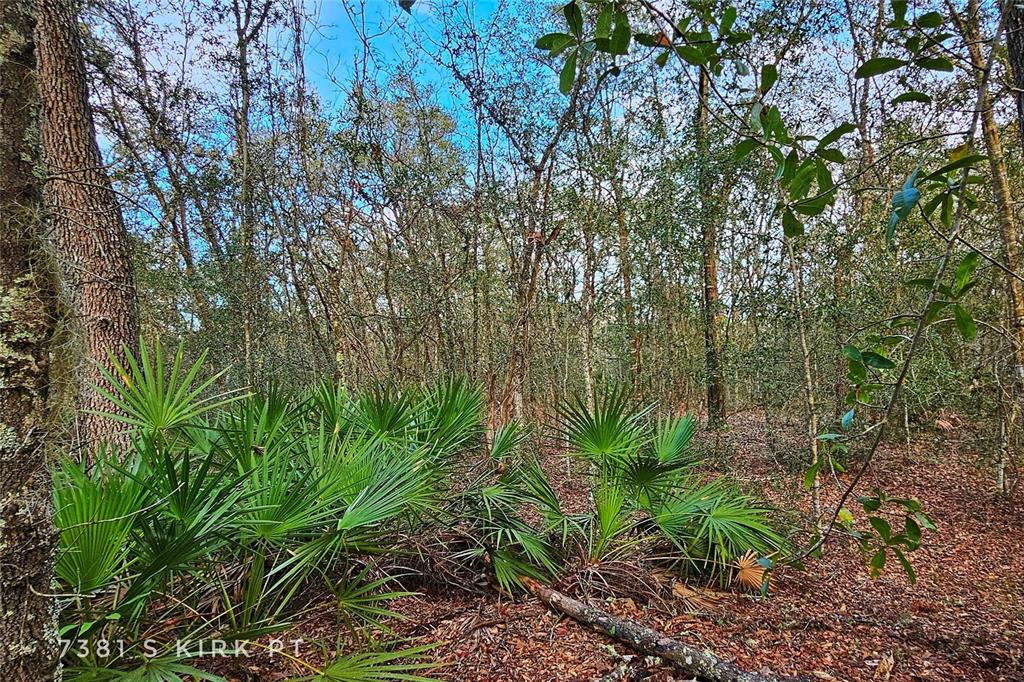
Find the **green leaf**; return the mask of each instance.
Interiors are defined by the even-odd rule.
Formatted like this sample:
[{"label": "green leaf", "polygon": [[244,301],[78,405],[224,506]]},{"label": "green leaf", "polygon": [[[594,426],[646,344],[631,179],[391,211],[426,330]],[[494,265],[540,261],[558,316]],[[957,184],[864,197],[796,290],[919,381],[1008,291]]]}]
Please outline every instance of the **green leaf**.
[{"label": "green leaf", "polygon": [[919,91],[909,91],[892,99],[891,103],[894,105],[902,103],[919,103],[930,104],[932,100],[931,96]]},{"label": "green leaf", "polygon": [[960,169],[964,167],[973,165],[988,158],[986,155],[975,154],[963,156],[944,166],[924,177],[921,181],[928,181],[938,179],[942,176],[954,170]]},{"label": "green leaf", "polygon": [[891,369],[896,367],[896,364],[888,358],[874,351],[868,351],[862,353],[864,363],[868,366],[878,369]]},{"label": "green leaf", "polygon": [[595,38],[610,38],[613,14],[613,5],[609,2],[601,11],[598,15],[595,26]]},{"label": "green leaf", "polygon": [[896,58],[888,57],[879,57],[867,61],[858,68],[855,73],[855,78],[866,78],[878,75],[892,71],[908,64],[908,61]]},{"label": "green leaf", "polygon": [[735,7],[730,5],[724,10],[719,29],[721,35],[728,34],[731,30],[734,23],[737,17],[737,11]]},{"label": "green leaf", "polygon": [[777,67],[773,64],[767,64],[762,67],[760,79],[760,85],[759,89],[762,94],[764,94],[768,92],[778,79],[778,74]]},{"label": "green leaf", "polygon": [[891,0],[891,6],[893,11],[894,17],[892,24],[893,27],[898,28],[906,25],[905,17],[906,15],[908,4],[908,0]]},{"label": "green leaf", "polygon": [[922,526],[928,530],[933,532],[937,530],[937,528],[934,524],[925,514],[921,513],[916,513],[915,517],[920,524]]},{"label": "green leaf", "polygon": [[931,57],[929,58],[920,58],[914,61],[915,65],[919,66],[928,70],[944,72],[952,72],[954,69],[952,62],[946,57]]},{"label": "green leaf", "polygon": [[819,460],[810,466],[805,472],[803,484],[805,491],[810,491],[812,488],[815,480],[819,471],[821,462]]},{"label": "green leaf", "polygon": [[538,39],[535,44],[536,48],[547,50],[556,50],[568,43],[573,42],[574,38],[568,34],[555,32],[547,34]]},{"label": "green leaf", "polygon": [[786,237],[793,238],[802,235],[804,232],[804,227],[802,223],[788,207],[784,212],[782,221],[783,225],[783,230]]},{"label": "green leaf", "polygon": [[977,324],[971,315],[963,306],[956,304],[954,307],[954,313],[955,323],[963,338],[968,341],[973,340],[977,335]]},{"label": "green leaf", "polygon": [[903,551],[896,547],[892,547],[894,553],[895,553],[907,575],[909,581],[911,585],[915,584],[917,579],[916,573]]},{"label": "green leaf", "polygon": [[617,12],[615,15],[615,26],[610,39],[610,53],[616,55],[623,55],[627,54],[630,41],[632,36],[632,32],[629,23],[627,12]]},{"label": "green leaf", "polygon": [[736,161],[741,160],[747,156],[755,149],[761,145],[755,138],[745,138],[739,142],[733,152],[733,157]]},{"label": "green leaf", "polygon": [[560,91],[564,94],[569,94],[572,89],[576,74],[577,50],[572,50],[567,57],[560,74],[559,85]]},{"label": "green leaf", "polygon": [[841,151],[835,148],[828,148],[824,149],[817,149],[815,153],[822,158],[835,163],[842,164],[846,162],[846,157]]},{"label": "green leaf", "polygon": [[877,577],[881,573],[885,566],[886,562],[886,549],[884,548],[879,548],[872,558],[870,563],[871,567],[871,573],[872,577]]},{"label": "green leaf", "polygon": [[883,518],[875,516],[871,516],[868,520],[873,529],[874,529],[885,542],[888,542],[891,537],[891,528],[889,523]]},{"label": "green leaf", "polygon": [[691,65],[701,66],[707,63],[707,59],[702,51],[698,48],[692,45],[682,45],[676,47],[677,55]]},{"label": "green leaf", "polygon": [[842,352],[845,356],[851,360],[858,361],[862,361],[862,355],[859,349],[852,345],[848,344],[843,346]]},{"label": "green leaf", "polygon": [[858,500],[866,511],[871,512],[877,511],[881,506],[881,500],[876,496],[874,497],[859,497]]},{"label": "green leaf", "polygon": [[563,6],[563,13],[572,34],[578,38],[582,35],[583,25],[583,16],[579,6],[575,0],[571,0],[570,2]]},{"label": "green leaf", "polygon": [[845,135],[855,131],[857,126],[849,122],[844,122],[828,133],[823,137],[819,141],[816,149],[819,150],[828,147]]},{"label": "green leaf", "polygon": [[979,262],[979,256],[977,252],[972,251],[964,256],[957,268],[955,276],[955,290],[959,292],[966,286],[977,266]]},{"label": "green leaf", "polygon": [[910,541],[916,544],[920,542],[922,535],[921,527],[910,517],[906,517],[905,522],[905,534]]},{"label": "green leaf", "polygon": [[931,11],[917,18],[915,22],[919,27],[929,29],[937,28],[943,24],[944,18],[942,14],[935,11]]},{"label": "green leaf", "polygon": [[848,361],[848,366],[850,378],[855,382],[863,382],[867,377],[867,370],[865,364],[861,361],[856,361],[852,359]]}]

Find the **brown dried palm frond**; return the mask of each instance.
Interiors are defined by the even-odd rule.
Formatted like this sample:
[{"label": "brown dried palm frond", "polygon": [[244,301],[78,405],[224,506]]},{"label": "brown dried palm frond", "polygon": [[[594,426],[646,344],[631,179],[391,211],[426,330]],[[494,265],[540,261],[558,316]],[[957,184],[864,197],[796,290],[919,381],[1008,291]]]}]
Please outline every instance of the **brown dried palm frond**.
[{"label": "brown dried palm frond", "polygon": [[760,590],[764,580],[766,568],[759,561],[757,554],[752,550],[747,552],[736,561],[736,572],[734,576],[734,581],[751,590]]}]

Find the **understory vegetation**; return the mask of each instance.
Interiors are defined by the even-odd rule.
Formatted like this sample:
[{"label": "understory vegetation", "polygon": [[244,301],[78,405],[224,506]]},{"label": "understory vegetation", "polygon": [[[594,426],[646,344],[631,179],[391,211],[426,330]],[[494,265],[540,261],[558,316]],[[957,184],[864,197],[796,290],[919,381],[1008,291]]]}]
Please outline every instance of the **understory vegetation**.
[{"label": "understory vegetation", "polygon": [[715,682],[779,681],[787,674],[846,679],[1012,679],[1024,660],[1024,558],[1018,517],[1024,420],[1024,0],[3,0],[0,13],[0,681],[277,682],[284,681],[646,679],[666,673]]},{"label": "understory vegetation", "polygon": [[656,417],[653,406],[632,407],[625,391],[609,388],[586,400],[563,405],[553,429],[583,465],[593,508],[581,513],[566,513],[532,450],[521,446],[531,435],[515,421],[488,435],[482,389],[456,379],[405,391],[352,393],[328,381],[296,396],[273,388],[264,393],[216,392],[220,375],[207,373],[202,359],[187,365],[181,353],[143,347],[110,375],[111,399],[131,437],[127,451],[104,450],[90,467],[65,459],[54,473],[56,523],[61,532],[56,572],[68,598],[61,635],[72,655],[71,679],[220,679],[189,665],[189,658],[205,652],[181,650],[177,642],[223,641],[227,651],[292,626],[316,596],[335,599],[338,630],[353,635],[334,645],[325,668],[307,664],[316,680],[411,679],[432,666],[417,660],[425,647],[405,648],[388,636],[389,600],[409,593],[401,584],[415,571],[420,580],[431,579],[423,556],[411,556],[405,539],[430,537],[434,542],[417,544],[447,575],[483,572],[502,592],[516,594],[526,577],[544,580],[569,575],[611,588],[647,561],[690,579],[728,584],[742,568],[737,559],[754,556],[769,568],[786,544],[769,511],[722,476],[708,480],[695,472],[694,417]]}]

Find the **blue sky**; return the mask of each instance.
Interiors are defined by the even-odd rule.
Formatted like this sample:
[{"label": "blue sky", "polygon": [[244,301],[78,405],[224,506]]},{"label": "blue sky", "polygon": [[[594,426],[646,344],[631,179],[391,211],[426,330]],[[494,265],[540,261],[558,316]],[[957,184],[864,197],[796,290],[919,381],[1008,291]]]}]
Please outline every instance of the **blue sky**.
[{"label": "blue sky", "polygon": [[[404,59],[407,42],[403,32],[419,33],[431,39],[439,34],[438,23],[433,16],[433,8],[438,0],[416,0],[410,14],[402,10],[396,0],[348,0],[349,7],[362,10],[362,16],[350,15],[343,4],[346,0],[308,0],[307,9],[316,17],[311,24],[320,27],[309,38],[306,54],[306,74],[311,86],[315,88],[328,103],[337,96],[337,86],[332,81],[332,76],[343,84],[351,81],[353,55],[361,50],[358,34],[352,20],[364,22],[366,33],[373,36],[371,43],[381,67],[393,67]],[[497,0],[469,0],[476,15],[481,21],[489,18],[499,6]],[[438,82],[446,80],[442,74],[436,72],[425,60],[420,60],[420,76],[431,82]],[[528,35],[523,38],[532,42]]]}]

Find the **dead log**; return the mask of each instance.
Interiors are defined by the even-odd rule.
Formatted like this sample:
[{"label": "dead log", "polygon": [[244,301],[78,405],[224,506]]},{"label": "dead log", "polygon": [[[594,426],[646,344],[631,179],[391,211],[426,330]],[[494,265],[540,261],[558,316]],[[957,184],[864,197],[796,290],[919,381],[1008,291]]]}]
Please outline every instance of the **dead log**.
[{"label": "dead log", "polygon": [[693,647],[666,636],[633,620],[614,616],[528,578],[523,577],[523,582],[530,592],[550,608],[598,631],[642,654],[656,656],[671,662],[683,673],[710,682],[806,682],[811,678],[782,676],[744,671],[734,664],[719,658],[709,651]]}]

